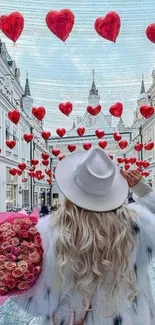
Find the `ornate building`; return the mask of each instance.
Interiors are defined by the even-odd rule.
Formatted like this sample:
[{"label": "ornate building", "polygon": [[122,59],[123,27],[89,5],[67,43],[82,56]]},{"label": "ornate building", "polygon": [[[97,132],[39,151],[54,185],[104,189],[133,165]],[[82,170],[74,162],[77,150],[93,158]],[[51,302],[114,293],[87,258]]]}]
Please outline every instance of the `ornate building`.
[{"label": "ornate building", "polygon": [[[42,126],[31,114],[33,99],[32,99],[29,85],[28,74],[27,74],[26,79],[25,90],[23,90],[20,81],[20,71],[15,62],[10,56],[4,43],[0,41],[0,150],[0,207],[0,211],[4,211],[7,209],[17,206],[21,207],[29,206],[32,204],[39,206],[43,200],[46,202],[50,194],[50,190],[45,180],[38,182],[31,181],[27,174],[28,169],[24,172],[22,176],[11,176],[9,172],[9,168],[17,168],[18,164],[22,162],[26,163],[27,167],[30,167],[30,161],[33,157],[39,160],[39,164],[38,169],[43,169],[41,162],[41,153],[47,151],[45,141],[39,136],[42,130]],[[8,112],[14,110],[15,108],[19,110],[21,115],[19,123],[16,125],[11,122],[8,118]],[[33,133],[34,139],[31,144],[25,142],[23,138],[24,133]],[[12,139],[16,141],[16,145],[13,150],[9,149],[6,145],[6,140],[12,140]],[[21,178],[27,178],[27,182],[23,183]]]},{"label": "ornate building", "polygon": [[[108,144],[105,150],[110,154],[113,155],[114,159],[120,155],[120,151],[118,145],[113,138],[113,133],[115,132],[122,133],[122,137],[129,142],[131,134],[130,133],[130,128],[127,128],[124,124],[122,118],[119,119],[118,125],[115,128],[112,123],[112,116],[109,114],[105,114],[101,111],[97,116],[93,116],[89,114],[86,110],[83,116],[77,116],[76,120],[74,120],[71,130],[69,130],[63,138],[56,137],[52,137],[48,142],[50,149],[55,148],[59,148],[61,155],[67,155],[69,152],[67,148],[67,144],[72,144],[76,145],[76,150],[83,150],[83,144],[91,141],[93,148],[98,146],[99,139],[96,137],[95,132],[98,129],[105,131],[104,141],[105,139],[108,143]],[[88,105],[94,107],[98,106],[100,103],[100,96],[98,90],[96,86],[94,75],[94,69],[93,72],[93,76],[92,85],[88,97]],[[54,180],[53,181],[52,191],[53,193],[53,203],[58,202],[58,189]],[[84,127],[86,130],[84,136],[80,137],[77,134],[77,127]],[[56,167],[59,158],[53,157],[52,160],[52,166]]]}]

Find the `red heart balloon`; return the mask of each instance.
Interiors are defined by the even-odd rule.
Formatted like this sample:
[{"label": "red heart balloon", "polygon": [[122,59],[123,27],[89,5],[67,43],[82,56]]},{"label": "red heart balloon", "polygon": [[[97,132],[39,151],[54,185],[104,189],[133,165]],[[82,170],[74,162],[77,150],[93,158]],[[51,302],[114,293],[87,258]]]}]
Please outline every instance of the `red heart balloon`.
[{"label": "red heart balloon", "polygon": [[118,102],[117,103],[111,106],[109,110],[110,114],[116,117],[121,117],[123,111],[123,107],[122,103]]},{"label": "red heart balloon", "polygon": [[35,166],[34,166],[28,170],[31,172],[33,172],[35,170]]},{"label": "red heart balloon", "polygon": [[42,174],[42,170],[36,170],[36,175],[41,175]]},{"label": "red heart balloon", "polygon": [[16,169],[17,175],[20,176],[22,175],[22,170],[18,169]]},{"label": "red heart balloon", "polygon": [[2,150],[0,147],[0,154]]},{"label": "red heart balloon", "polygon": [[130,165],[128,164],[126,165],[124,165],[125,170],[126,170],[130,169]]},{"label": "red heart balloon", "polygon": [[49,164],[49,160],[42,160],[42,164],[46,166],[50,165]]},{"label": "red heart balloon", "polygon": [[102,37],[110,41],[115,42],[119,33],[121,25],[121,22],[120,17],[117,13],[112,11],[113,12],[106,13],[108,14],[104,17],[98,17],[95,22],[95,24],[94,26],[97,33]]},{"label": "red heart balloon", "polygon": [[31,162],[31,164],[35,166],[38,165],[39,161],[36,159],[32,159]]},{"label": "red heart balloon", "polygon": [[46,169],[48,170],[45,170],[45,172],[48,176],[52,176],[52,173],[50,169]]},{"label": "red heart balloon", "polygon": [[70,152],[72,152],[76,150],[76,146],[71,144],[70,143],[67,147]]},{"label": "red heart balloon", "polygon": [[115,141],[120,141],[122,138],[122,136],[116,132],[114,132],[113,137]]},{"label": "red heart balloon", "polygon": [[51,179],[47,179],[48,184],[51,185],[52,183]]},{"label": "red heart balloon", "polygon": [[117,158],[117,162],[120,164],[124,163],[124,159],[122,158]]},{"label": "red heart balloon", "polygon": [[16,125],[17,125],[20,119],[20,112],[16,110],[15,110],[8,112],[8,116],[9,120],[15,124]]},{"label": "red heart balloon", "polygon": [[61,155],[60,157],[59,155],[59,159],[60,161],[64,159],[65,157],[65,155]]},{"label": "red heart balloon", "polygon": [[58,128],[56,131],[57,134],[61,137],[62,137],[66,134],[66,130],[63,128]]},{"label": "red heart balloon", "polygon": [[27,182],[27,178],[23,178],[22,181],[23,183]]},{"label": "red heart balloon", "polygon": [[124,149],[128,146],[128,142],[125,140],[121,140],[119,143],[119,147],[122,149]]},{"label": "red heart balloon", "polygon": [[155,23],[153,23],[149,25],[146,30],[146,35],[149,40],[154,43],[155,43]]},{"label": "red heart balloon", "polygon": [[88,106],[87,108],[87,112],[90,114],[94,116],[98,115],[101,111],[102,108],[101,105],[97,105],[99,106],[92,108],[94,107]]},{"label": "red heart balloon", "polygon": [[42,153],[42,155],[41,155],[43,160],[48,160],[49,158],[49,154],[47,153]]},{"label": "red heart balloon", "polygon": [[83,143],[83,147],[85,150],[89,150],[92,146],[92,144],[90,143],[85,143],[84,145]]},{"label": "red heart balloon", "polygon": [[59,109],[64,115],[69,116],[71,114],[73,107],[72,103],[68,102],[64,103],[60,103],[59,108]]},{"label": "red heart balloon", "polygon": [[67,39],[73,28],[75,17],[71,10],[67,9],[63,9],[59,11],[49,11],[46,17],[46,23],[51,32],[64,42]]},{"label": "red heart balloon", "polygon": [[32,109],[32,113],[39,121],[43,120],[44,116],[45,116],[46,112],[45,108],[41,106],[41,107],[36,108],[38,107],[33,107]]},{"label": "red heart balloon", "polygon": [[130,164],[130,158],[124,158],[124,162],[126,165]]},{"label": "red heart balloon", "polygon": [[18,166],[19,169],[23,171],[26,169],[26,164],[24,163],[19,163]]},{"label": "red heart balloon", "polygon": [[112,161],[114,159],[113,155],[109,154],[109,157]]},{"label": "red heart balloon", "polygon": [[10,147],[8,148],[13,149],[15,147],[16,143],[16,141],[14,140],[7,140],[6,143],[7,147]]},{"label": "red heart balloon", "polygon": [[148,172],[142,172],[141,175],[145,177],[147,177],[151,174]]},{"label": "red heart balloon", "polygon": [[134,148],[135,150],[139,152],[140,151],[143,149],[143,144],[141,143],[139,143],[135,145]]},{"label": "red heart balloon", "polygon": [[29,172],[29,174],[28,172],[29,176],[33,178],[36,177],[36,173],[34,172]]},{"label": "red heart balloon", "polygon": [[9,173],[13,176],[15,176],[17,173],[17,169],[15,168],[11,168],[13,169],[9,169]]},{"label": "red heart balloon", "polygon": [[105,149],[107,145],[107,141],[106,140],[102,140],[98,142],[99,147],[102,147],[100,148]]},{"label": "red heart balloon", "polygon": [[77,133],[81,138],[83,136],[85,132],[85,128],[84,127],[80,127],[77,129]]},{"label": "red heart balloon", "polygon": [[146,118],[146,119],[150,117],[154,114],[154,107],[150,106],[148,106],[144,105],[146,106],[141,106],[140,108],[140,112],[142,116]]},{"label": "red heart balloon", "polygon": [[137,159],[134,157],[130,157],[130,162],[131,164],[135,164],[135,163]]},{"label": "red heart balloon", "polygon": [[52,152],[53,155],[57,157],[60,153],[60,150],[58,149],[53,149]]},{"label": "red heart balloon", "polygon": [[37,179],[40,180],[44,179],[45,177],[45,175],[41,174],[42,175],[37,175]]},{"label": "red heart balloon", "polygon": [[97,129],[95,132],[96,136],[100,139],[105,136],[105,132]]},{"label": "red heart balloon", "polygon": [[144,146],[145,150],[152,150],[154,147],[154,142],[150,142],[148,143]]},{"label": "red heart balloon", "polygon": [[42,137],[45,141],[49,139],[51,136],[51,132],[49,131],[42,131],[41,133]]},{"label": "red heart balloon", "polygon": [[136,160],[136,164],[138,168],[139,166],[141,168],[143,165],[143,161],[138,160],[137,162]]},{"label": "red heart balloon", "polygon": [[149,167],[150,163],[147,161],[143,161],[143,167],[145,168]]},{"label": "red heart balloon", "polygon": [[0,18],[0,28],[3,33],[10,39],[15,43],[20,36],[23,30],[24,26],[24,17],[18,12],[14,12],[8,15],[2,15]]},{"label": "red heart balloon", "polygon": [[33,134],[24,134],[23,136],[24,140],[28,143],[32,141],[33,138]]}]

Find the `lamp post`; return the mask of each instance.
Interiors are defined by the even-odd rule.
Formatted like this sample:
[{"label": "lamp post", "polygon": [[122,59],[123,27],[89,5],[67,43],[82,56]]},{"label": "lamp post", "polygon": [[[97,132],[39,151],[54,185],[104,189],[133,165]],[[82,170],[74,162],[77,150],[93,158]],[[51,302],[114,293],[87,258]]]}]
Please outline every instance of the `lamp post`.
[{"label": "lamp post", "polygon": [[[34,184],[33,179],[34,178],[30,177],[30,200],[31,210],[33,210],[34,202]],[[33,158],[34,160],[35,145],[34,141],[33,139],[30,143],[30,163]],[[33,134],[33,128],[31,125],[30,129],[30,133]]]}]

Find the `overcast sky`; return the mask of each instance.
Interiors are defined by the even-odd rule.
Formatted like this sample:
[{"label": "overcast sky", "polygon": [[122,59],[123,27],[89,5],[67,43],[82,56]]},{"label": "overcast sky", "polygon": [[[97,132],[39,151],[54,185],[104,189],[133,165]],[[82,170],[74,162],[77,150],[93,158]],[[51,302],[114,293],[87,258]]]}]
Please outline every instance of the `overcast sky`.
[{"label": "overcast sky", "polygon": [[[145,35],[146,27],[151,23],[155,22],[155,1],[151,0],[77,0],[79,1],[71,0],[28,0],[24,1],[10,0],[1,0],[0,14],[5,14],[14,11],[19,11],[25,16],[25,28],[23,34],[17,42],[15,47],[1,32],[0,34],[3,41],[5,41],[10,55],[16,60],[17,64],[21,70],[21,82],[24,86],[26,72],[28,69],[31,91],[35,105],[41,106],[42,104],[47,109],[47,113],[45,123],[45,128],[53,131],[60,126],[69,129],[75,116],[84,114],[87,104],[88,92],[91,86],[92,80],[92,69],[95,69],[95,79],[101,98],[101,103],[103,108],[103,112],[107,113],[110,105],[120,100],[124,105],[124,112],[123,117],[126,124],[131,124],[133,117],[133,112],[136,107],[136,103],[140,90],[142,72],[144,74],[146,87],[147,89],[152,82],[151,73],[155,65],[155,45],[148,40]],[[68,8],[74,12],[75,16],[75,25],[72,33],[65,44],[53,35],[46,26],[45,21],[46,13],[50,10]],[[94,30],[94,21],[99,16],[103,16],[110,11],[115,11],[120,15],[122,23],[121,31],[116,44],[107,41],[99,37]],[[59,102],[70,101],[74,104],[73,114],[68,118],[58,111]]]}]

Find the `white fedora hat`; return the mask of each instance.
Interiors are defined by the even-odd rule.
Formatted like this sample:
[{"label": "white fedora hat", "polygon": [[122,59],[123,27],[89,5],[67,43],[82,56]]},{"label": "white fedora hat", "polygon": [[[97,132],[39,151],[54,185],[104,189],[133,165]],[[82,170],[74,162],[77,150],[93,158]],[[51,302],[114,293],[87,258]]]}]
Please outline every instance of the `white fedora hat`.
[{"label": "white fedora hat", "polygon": [[98,149],[92,149],[88,152],[80,151],[69,155],[65,158],[59,162],[55,172],[55,178],[58,186],[60,190],[66,198],[76,205],[87,210],[99,212],[104,212],[113,210],[121,206],[124,202],[128,195],[128,186],[127,182],[120,173],[120,169],[109,157],[102,149],[96,148]]}]

